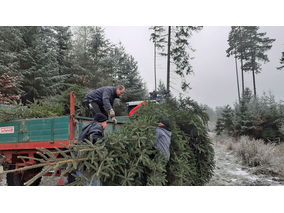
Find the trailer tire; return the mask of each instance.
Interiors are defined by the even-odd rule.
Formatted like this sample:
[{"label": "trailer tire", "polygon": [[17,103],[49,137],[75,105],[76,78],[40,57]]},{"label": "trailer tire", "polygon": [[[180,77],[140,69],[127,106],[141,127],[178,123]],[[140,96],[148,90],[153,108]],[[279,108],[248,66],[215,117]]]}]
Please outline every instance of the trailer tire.
[{"label": "trailer tire", "polygon": [[69,184],[75,181],[77,179],[71,174],[75,174],[75,171],[70,172],[72,173],[68,173],[67,180],[68,184]]},{"label": "trailer tire", "polygon": [[[6,177],[7,179],[7,185],[10,186],[20,186],[20,174],[18,173],[12,172],[14,173],[8,173]],[[9,165],[8,170],[10,170],[15,169],[15,165]]]},{"label": "trailer tire", "polygon": [[40,177],[34,181],[31,185],[32,186],[39,186],[41,182],[42,177]]},{"label": "trailer tire", "polygon": [[[7,176],[7,185],[10,186],[24,186],[24,184],[27,180],[27,176],[31,176],[31,171],[34,174],[36,174],[40,172],[42,168],[38,168],[31,170],[27,172],[28,171],[21,173],[14,172],[12,173],[8,173]],[[40,184],[41,180],[42,177],[40,177],[31,184],[31,186],[38,186]],[[10,163],[9,168],[9,170],[15,169],[15,165],[11,165]]]}]

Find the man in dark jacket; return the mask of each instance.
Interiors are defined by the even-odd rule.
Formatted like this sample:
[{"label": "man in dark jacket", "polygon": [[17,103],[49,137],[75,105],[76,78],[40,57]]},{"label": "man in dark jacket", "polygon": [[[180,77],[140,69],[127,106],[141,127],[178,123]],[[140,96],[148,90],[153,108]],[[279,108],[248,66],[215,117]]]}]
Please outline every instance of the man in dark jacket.
[{"label": "man in dark jacket", "polygon": [[[97,113],[95,116],[93,121],[83,127],[78,139],[78,141],[82,141],[86,139],[91,141],[94,144],[98,140],[104,137],[104,129],[106,128],[107,124],[107,116],[101,113]],[[80,177],[84,176],[90,179],[92,176],[92,174],[90,174],[86,171],[81,172],[79,171],[73,170],[68,176],[68,183],[71,183],[76,180],[72,173],[75,174]],[[93,182],[92,186],[100,186],[101,184],[100,180],[96,177],[95,176]],[[89,185],[88,181],[87,183],[86,181],[86,185]]]},{"label": "man in dark jacket", "polygon": [[165,119],[161,120],[160,121],[157,128],[156,129],[156,138],[157,138],[155,146],[166,158],[168,161],[170,157],[170,152],[171,134],[173,133],[171,133],[169,120],[163,120]]},{"label": "man in dark jacket", "polygon": [[86,125],[82,128],[82,131],[79,136],[79,141],[83,141],[85,139],[90,140],[93,144],[99,139],[103,138],[104,136],[104,129],[106,128],[107,124],[107,118],[104,114],[100,113],[97,113],[95,116],[93,121]]},{"label": "man in dark jacket", "polygon": [[118,87],[108,86],[104,87],[93,90],[87,93],[83,101],[83,105],[86,109],[88,115],[90,116],[90,112],[91,113],[93,117],[96,113],[102,113],[107,116],[108,116],[107,110],[109,112],[110,118],[111,116],[113,122],[117,122],[115,118],[115,113],[113,109],[113,106],[115,98],[119,98],[124,92],[125,94],[125,87],[121,85],[117,86]]}]

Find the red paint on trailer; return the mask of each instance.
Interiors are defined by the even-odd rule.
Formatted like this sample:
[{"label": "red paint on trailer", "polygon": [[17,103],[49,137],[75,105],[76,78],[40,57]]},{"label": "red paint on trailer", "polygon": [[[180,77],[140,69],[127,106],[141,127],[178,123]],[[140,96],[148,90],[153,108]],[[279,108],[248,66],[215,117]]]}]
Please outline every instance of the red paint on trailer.
[{"label": "red paint on trailer", "polygon": [[70,140],[74,140],[75,136],[75,102],[76,98],[75,93],[74,91],[71,91],[70,96]]},{"label": "red paint on trailer", "polygon": [[0,150],[18,150],[29,149],[46,148],[51,149],[56,147],[57,148],[64,148],[63,144],[67,146],[69,146],[71,141],[69,140],[64,140],[62,141],[56,141],[52,142],[48,141],[28,142],[20,143],[10,143],[0,144]]}]

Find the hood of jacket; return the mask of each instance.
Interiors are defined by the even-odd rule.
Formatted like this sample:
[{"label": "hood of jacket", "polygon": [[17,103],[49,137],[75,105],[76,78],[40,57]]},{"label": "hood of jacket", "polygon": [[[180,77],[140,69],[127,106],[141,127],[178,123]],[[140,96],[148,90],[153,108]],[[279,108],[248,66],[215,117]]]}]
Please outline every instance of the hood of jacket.
[{"label": "hood of jacket", "polygon": [[163,126],[159,126],[158,128],[157,126],[157,131],[162,132],[160,133],[167,135],[165,136],[171,137],[172,133],[168,128]]}]

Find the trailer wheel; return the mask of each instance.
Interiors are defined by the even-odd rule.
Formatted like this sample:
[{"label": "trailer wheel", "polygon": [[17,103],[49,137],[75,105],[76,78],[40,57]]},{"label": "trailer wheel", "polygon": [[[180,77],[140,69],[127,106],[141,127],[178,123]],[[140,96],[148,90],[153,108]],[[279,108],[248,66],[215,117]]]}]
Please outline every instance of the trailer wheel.
[{"label": "trailer wheel", "polygon": [[75,181],[75,177],[71,174],[75,174],[75,171],[70,172],[72,173],[68,173],[67,180],[68,184],[69,184]]},{"label": "trailer wheel", "polygon": [[[7,185],[10,186],[20,186],[20,174],[18,173],[8,173],[6,179],[7,177]],[[15,169],[15,165],[9,165],[8,170],[10,170]]]},{"label": "trailer wheel", "polygon": [[[21,173],[13,172],[15,173],[8,173],[7,176],[7,182],[8,186],[24,186],[24,183],[33,177],[40,172],[42,168],[36,168],[31,170],[25,171]],[[40,184],[41,180],[42,177],[40,177],[31,184],[31,186],[37,186]],[[9,165],[9,170],[15,169],[15,165]]]},{"label": "trailer wheel", "polygon": [[[21,182],[22,180],[22,185],[25,185],[23,184],[32,178],[40,172],[42,171],[42,167],[38,167],[40,168],[36,168],[29,170],[23,172],[22,178]],[[40,184],[42,177],[40,177],[36,179],[30,186],[38,186]]]}]

